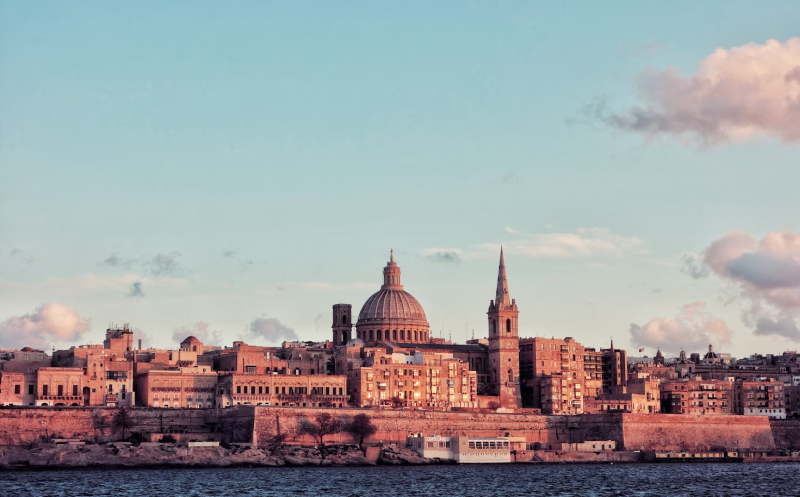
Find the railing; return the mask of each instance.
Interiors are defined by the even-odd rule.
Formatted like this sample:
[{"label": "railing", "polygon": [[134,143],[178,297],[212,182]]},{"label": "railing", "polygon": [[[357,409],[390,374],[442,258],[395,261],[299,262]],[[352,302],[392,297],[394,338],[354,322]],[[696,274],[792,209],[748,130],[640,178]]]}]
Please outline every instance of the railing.
[{"label": "railing", "polygon": [[37,395],[36,400],[49,400],[72,401],[82,401],[83,397],[79,395],[75,396],[71,395]]}]

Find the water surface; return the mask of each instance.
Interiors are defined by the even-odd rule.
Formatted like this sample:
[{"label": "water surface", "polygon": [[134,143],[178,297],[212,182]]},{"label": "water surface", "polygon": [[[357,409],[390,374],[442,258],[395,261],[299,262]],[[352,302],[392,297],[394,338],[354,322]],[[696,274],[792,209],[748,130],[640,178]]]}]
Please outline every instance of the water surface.
[{"label": "water surface", "polygon": [[685,464],[662,464],[466,465],[382,467],[308,468],[153,469],[13,471],[0,472],[0,496],[30,496],[35,497],[76,496],[144,497],[155,496],[186,497],[217,496],[306,496],[358,497],[395,496],[401,497],[494,496],[693,496],[800,496],[800,463],[747,464],[689,463]]}]

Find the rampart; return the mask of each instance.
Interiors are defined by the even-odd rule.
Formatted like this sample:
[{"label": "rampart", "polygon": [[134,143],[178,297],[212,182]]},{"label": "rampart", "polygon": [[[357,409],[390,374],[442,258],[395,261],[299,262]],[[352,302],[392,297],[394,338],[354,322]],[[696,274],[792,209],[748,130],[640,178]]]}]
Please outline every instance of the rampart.
[{"label": "rampart", "polygon": [[[745,449],[800,448],[800,421],[771,421],[765,417],[608,414],[569,416],[549,416],[525,413],[493,413],[368,409],[321,409],[254,406],[238,406],[224,409],[170,409],[142,408],[128,409],[123,419],[116,408],[0,408],[0,445],[20,445],[45,438],[73,438],[103,442],[124,438],[124,432],[145,434],[183,434],[182,439],[208,439],[266,446],[280,433],[288,444],[314,444],[313,440],[299,429],[304,420],[312,422],[318,413],[327,412],[345,421],[358,414],[367,414],[378,430],[370,440],[376,442],[404,442],[408,434],[421,433],[428,435],[518,436],[542,449],[556,449],[564,442],[579,442],[587,440],[614,440],[622,450],[707,450],[719,447]],[[327,437],[330,443],[352,443],[349,435],[342,433]]]},{"label": "rampart", "polygon": [[741,449],[749,448],[762,449],[771,449],[777,446],[768,417],[759,417],[730,415],[718,416],[697,416],[662,414],[658,415],[622,414],[622,446],[628,450],[679,450],[702,451],[718,448]]},{"label": "rampart", "polygon": [[48,438],[73,438],[102,442],[118,440],[128,434],[136,432],[146,434],[160,433],[191,434],[197,438],[212,439],[231,442],[249,442],[252,437],[254,416],[252,408],[204,409],[165,409],[145,408],[127,409],[122,417],[118,408],[76,408],[72,407],[22,408],[0,408],[0,445],[18,445]]}]

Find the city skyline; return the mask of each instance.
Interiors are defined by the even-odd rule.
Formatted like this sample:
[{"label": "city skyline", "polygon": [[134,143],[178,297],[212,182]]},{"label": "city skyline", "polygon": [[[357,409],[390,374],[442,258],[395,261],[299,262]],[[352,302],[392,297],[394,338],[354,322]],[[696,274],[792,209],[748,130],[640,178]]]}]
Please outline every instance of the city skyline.
[{"label": "city skyline", "polygon": [[[96,341],[110,322],[130,322],[154,347],[175,344],[175,336],[204,333],[224,344],[252,335],[254,343],[275,344],[283,338],[322,340],[330,337],[330,305],[343,302],[357,310],[380,284],[380,271],[393,247],[407,287],[425,307],[433,335],[460,341],[487,335],[485,308],[494,291],[497,252],[504,245],[512,293],[520,306],[519,336],[572,337],[583,343],[605,346],[609,340],[630,351],[680,346],[701,353],[709,343],[736,356],[796,349],[800,336],[800,230],[796,218],[798,115],[787,103],[800,98],[798,13],[791,2],[775,3],[768,12],[745,2],[727,3],[723,16],[714,5],[663,6],[617,5],[569,9],[556,6],[388,6],[250,5],[247,10],[202,3],[195,8],[122,6],[113,11],[88,2],[80,5],[0,3],[0,91],[6,97],[0,130],[0,348],[46,343],[61,347]],[[717,76],[731,84],[702,85]]]}]

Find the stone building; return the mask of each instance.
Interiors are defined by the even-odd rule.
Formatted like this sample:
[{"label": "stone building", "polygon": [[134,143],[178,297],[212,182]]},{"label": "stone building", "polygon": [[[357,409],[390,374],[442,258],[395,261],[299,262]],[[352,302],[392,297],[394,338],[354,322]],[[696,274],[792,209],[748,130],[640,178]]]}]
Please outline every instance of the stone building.
[{"label": "stone building", "polygon": [[760,378],[751,380],[737,380],[735,386],[735,403],[736,413],[748,416],[767,416],[777,419],[786,419],[786,407],[783,383],[773,378]]},{"label": "stone building", "polygon": [[36,406],[73,406],[88,405],[88,388],[85,383],[86,379],[83,368],[58,367],[41,367],[36,370],[36,381],[37,389],[34,402]]},{"label": "stone building", "polygon": [[621,412],[643,414],[655,414],[661,412],[660,387],[660,379],[636,379],[629,381],[625,388],[611,393],[601,393],[595,397],[585,397],[584,402],[584,413]]},{"label": "stone building", "polygon": [[732,414],[734,410],[734,385],[732,381],[724,380],[705,380],[699,377],[696,378],[662,382],[660,386],[660,392],[662,407],[662,412],[674,414],[707,415]]},{"label": "stone building", "polygon": [[139,405],[149,407],[180,408],[203,408],[216,407],[217,378],[218,374],[206,366],[193,366],[167,370],[150,370],[136,376],[136,391]]},{"label": "stone building", "polygon": [[381,407],[439,409],[446,410],[454,408],[478,408],[477,387],[477,380],[475,372],[470,370],[468,365],[446,353],[426,353],[418,352],[409,355],[401,353],[386,353],[384,349],[372,349],[363,366],[348,372],[348,391],[352,404],[358,407],[376,406]]},{"label": "stone building", "polygon": [[217,407],[244,405],[287,406],[296,407],[345,407],[348,401],[347,394],[347,380],[346,376],[328,375],[297,375],[220,373],[217,389]]},{"label": "stone building", "polygon": [[81,405],[92,406],[130,406],[134,404],[134,366],[132,356],[133,332],[126,326],[122,328],[108,328],[103,345],[84,345],[54,352],[52,366],[70,369],[81,368],[84,374],[81,390]]},{"label": "stone building", "polygon": [[526,407],[540,408],[546,414],[579,414],[583,412],[584,386],[589,379],[584,367],[585,351],[582,345],[570,337],[562,339],[534,337],[520,340],[520,363],[525,403]]}]

